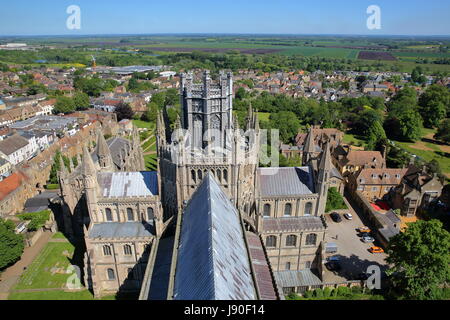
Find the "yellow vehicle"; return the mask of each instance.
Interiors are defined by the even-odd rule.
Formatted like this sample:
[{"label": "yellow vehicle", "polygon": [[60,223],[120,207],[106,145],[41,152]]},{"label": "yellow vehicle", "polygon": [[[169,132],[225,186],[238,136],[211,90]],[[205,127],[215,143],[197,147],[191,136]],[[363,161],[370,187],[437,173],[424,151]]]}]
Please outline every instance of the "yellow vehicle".
[{"label": "yellow vehicle", "polygon": [[358,232],[363,233],[370,233],[371,231],[368,227],[364,226],[365,227],[360,227],[358,230]]},{"label": "yellow vehicle", "polygon": [[372,247],[368,250],[372,253],[384,253],[384,251],[381,247],[377,247],[376,246]]}]

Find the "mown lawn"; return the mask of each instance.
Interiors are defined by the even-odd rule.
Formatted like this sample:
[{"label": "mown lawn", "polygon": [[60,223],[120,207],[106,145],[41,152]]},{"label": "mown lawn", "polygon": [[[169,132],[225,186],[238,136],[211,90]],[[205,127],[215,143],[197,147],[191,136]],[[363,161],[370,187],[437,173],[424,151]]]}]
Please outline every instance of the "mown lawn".
[{"label": "mown lawn", "polygon": [[343,138],[343,142],[346,144],[357,146],[364,146],[365,142],[360,136],[355,135],[346,133]]},{"label": "mown lawn", "polygon": [[148,122],[140,120],[132,120],[134,125],[139,128],[144,129],[153,129],[155,128],[155,124],[151,122]]},{"label": "mown lawn", "polygon": [[74,246],[67,242],[49,242],[21,277],[19,281],[13,290],[36,289],[57,288],[65,288],[67,280],[72,274],[66,272],[71,263],[70,259],[72,259],[74,252]]},{"label": "mown lawn", "polygon": [[27,292],[16,292],[9,295],[9,300],[116,300],[115,296],[106,296],[99,299],[94,299],[93,294],[89,290],[85,290],[73,292],[70,292],[59,290],[55,291],[49,291]]},{"label": "mown lawn", "polygon": [[155,171],[157,168],[157,163],[156,154],[151,154],[153,155],[145,155],[144,158],[146,166],[146,169],[150,171]]}]

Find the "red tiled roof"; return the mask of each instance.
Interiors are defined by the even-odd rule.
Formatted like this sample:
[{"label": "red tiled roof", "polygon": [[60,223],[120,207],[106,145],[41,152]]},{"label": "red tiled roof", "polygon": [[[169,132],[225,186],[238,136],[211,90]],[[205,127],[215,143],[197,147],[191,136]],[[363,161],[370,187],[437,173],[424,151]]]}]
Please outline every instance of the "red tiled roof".
[{"label": "red tiled roof", "polygon": [[7,196],[19,187],[20,187],[22,183],[25,179],[24,175],[20,173],[15,173],[13,174],[2,181],[0,183],[0,201],[7,197]]}]

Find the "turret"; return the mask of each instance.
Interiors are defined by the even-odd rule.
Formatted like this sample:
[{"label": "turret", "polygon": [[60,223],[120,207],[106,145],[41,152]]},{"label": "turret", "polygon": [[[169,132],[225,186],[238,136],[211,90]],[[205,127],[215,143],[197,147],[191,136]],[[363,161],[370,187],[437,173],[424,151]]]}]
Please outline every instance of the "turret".
[{"label": "turret", "polygon": [[86,146],[83,149],[83,161],[81,171],[84,182],[85,190],[86,201],[90,218],[94,222],[98,221],[96,214],[97,214],[97,191],[98,187],[97,176],[97,171],[91,156]]},{"label": "turret", "polygon": [[101,170],[104,171],[114,171],[114,165],[110,151],[109,146],[108,146],[104,137],[100,130],[98,130],[97,135],[97,152],[99,165]]},{"label": "turret", "polygon": [[325,208],[327,200],[329,184],[328,183],[331,176],[333,167],[331,159],[331,153],[329,143],[328,141],[325,145],[324,150],[322,154],[319,166],[316,187],[316,191],[319,195],[319,199],[317,209],[317,216],[322,216],[325,212]]},{"label": "turret", "polygon": [[316,148],[314,140],[313,130],[311,126],[304,142],[303,151],[302,164],[307,166],[309,162],[313,159],[314,155],[316,152]]}]

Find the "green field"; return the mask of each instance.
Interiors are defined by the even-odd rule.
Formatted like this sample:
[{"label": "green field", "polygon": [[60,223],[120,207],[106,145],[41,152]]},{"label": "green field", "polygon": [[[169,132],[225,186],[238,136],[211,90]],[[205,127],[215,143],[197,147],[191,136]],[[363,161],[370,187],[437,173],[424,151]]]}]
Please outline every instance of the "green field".
[{"label": "green field", "polygon": [[137,127],[141,129],[153,129],[155,128],[155,124],[154,123],[140,120],[132,120],[133,124]]}]

